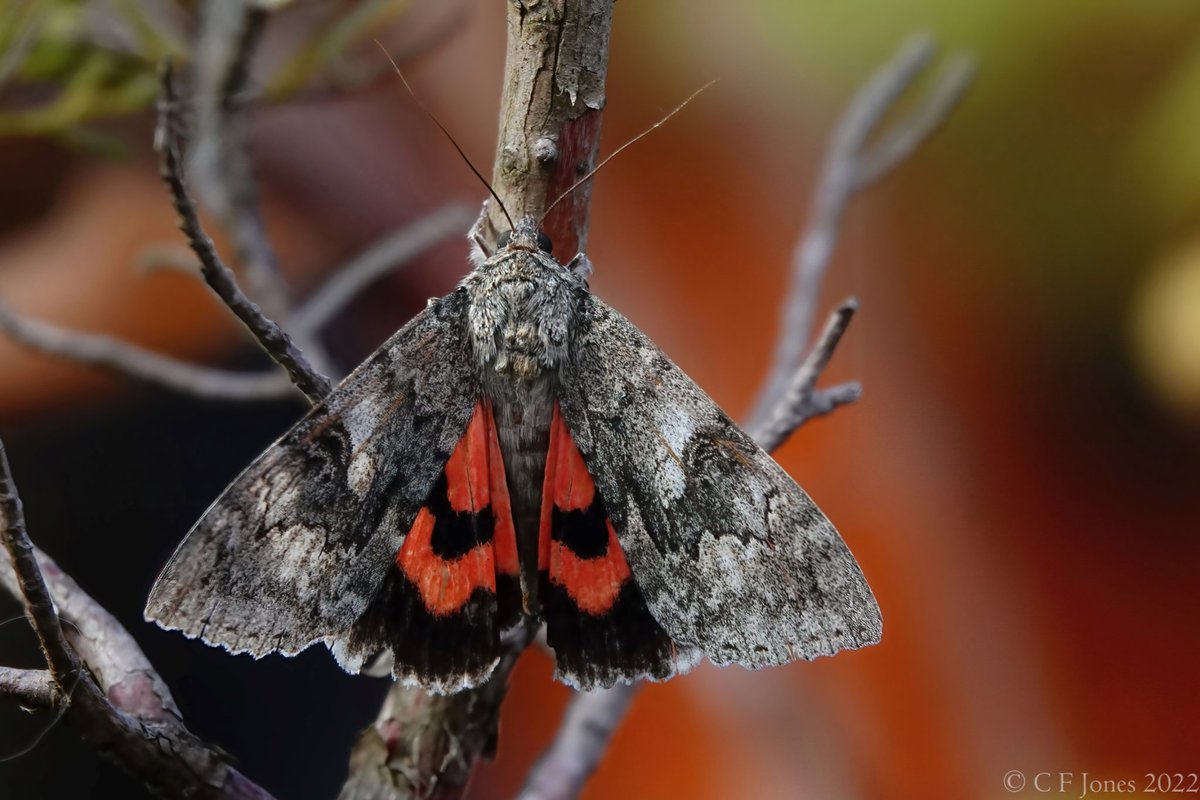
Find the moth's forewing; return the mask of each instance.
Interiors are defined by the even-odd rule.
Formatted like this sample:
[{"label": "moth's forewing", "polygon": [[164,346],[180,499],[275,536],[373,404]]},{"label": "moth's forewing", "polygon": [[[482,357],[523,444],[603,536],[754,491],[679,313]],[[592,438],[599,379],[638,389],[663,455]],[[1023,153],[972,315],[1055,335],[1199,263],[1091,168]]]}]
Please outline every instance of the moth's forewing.
[{"label": "moth's forewing", "polygon": [[460,291],[432,303],[386,342],[316,407],[235,479],[192,529],[156,580],[145,610],[146,619],[230,650],[260,656],[272,652],[295,653],[318,641],[344,638],[378,592],[396,553],[448,457],[464,431],[480,393],[465,330],[465,295]]},{"label": "moth's forewing", "polygon": [[869,645],[880,640],[882,623],[878,605],[854,557],[836,530],[796,482],[633,324],[590,294],[578,319],[568,362],[561,367],[561,411],[603,498],[634,577],[654,618],[677,643],[699,647],[711,661],[757,668]]}]

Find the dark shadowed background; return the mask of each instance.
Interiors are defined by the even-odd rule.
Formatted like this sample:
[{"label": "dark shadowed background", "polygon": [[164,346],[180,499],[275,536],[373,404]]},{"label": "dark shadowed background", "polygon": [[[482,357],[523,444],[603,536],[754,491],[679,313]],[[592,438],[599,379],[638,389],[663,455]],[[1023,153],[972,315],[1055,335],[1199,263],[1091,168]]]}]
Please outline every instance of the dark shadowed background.
[{"label": "dark shadowed background", "polygon": [[[826,137],[857,87],[913,30],[930,30],[947,49],[974,52],[980,71],[962,106],[909,163],[853,203],[824,292],[823,311],[851,293],[863,304],[825,379],[863,381],[863,401],[804,427],[778,457],[836,523],[861,562],[885,614],[884,642],[875,648],[759,673],[705,666],[689,677],[643,690],[586,797],[1005,798],[1004,775],[1038,772],[1146,782],[1145,773],[1200,773],[1200,215],[1200,5],[1188,0],[1013,2],[756,0],[617,3],[602,150],[611,151],[713,76],[722,80],[668,124],[620,156],[597,177],[589,248],[594,290],[642,327],[734,416],[744,415],[767,367],[792,247],[802,226]],[[168,682],[193,730],[236,754],[242,770],[282,798],[335,796],[355,734],[372,720],[386,684],[345,675],[322,648],[293,659],[233,657],[141,622],[141,606],[160,565],[223,485],[303,411],[302,402],[203,403],[32,354],[0,338],[0,423],[34,540],[129,627]],[[10,113],[48,100],[9,84],[0,137],[0,300],[63,326],[115,334],[156,350],[229,367],[264,365],[235,324],[198,281],[175,272],[139,273],[145,248],[182,241],[154,165],[148,109],[86,121],[87,136],[22,130]],[[270,231],[297,294],[374,239],[453,199],[477,204],[484,192],[392,76],[384,75],[351,91],[260,104],[253,112],[253,145]],[[504,49],[503,1],[412,3],[394,24],[437,41],[405,64],[410,81],[474,161],[490,173]],[[446,293],[465,272],[466,240],[453,237],[358,299],[330,329],[330,347],[346,366],[360,359],[433,295]],[[503,718],[498,759],[475,776],[472,797],[509,796],[553,732],[568,690],[551,682],[548,658],[531,651],[519,666]],[[0,765],[0,797],[138,797],[141,788],[58,727],[32,752]],[[48,720],[0,706],[0,755],[22,749]],[[38,666],[34,637],[22,620],[0,627],[0,664]],[[378,53],[368,39],[356,48],[361,60]],[[20,613],[5,597],[0,619]]]}]

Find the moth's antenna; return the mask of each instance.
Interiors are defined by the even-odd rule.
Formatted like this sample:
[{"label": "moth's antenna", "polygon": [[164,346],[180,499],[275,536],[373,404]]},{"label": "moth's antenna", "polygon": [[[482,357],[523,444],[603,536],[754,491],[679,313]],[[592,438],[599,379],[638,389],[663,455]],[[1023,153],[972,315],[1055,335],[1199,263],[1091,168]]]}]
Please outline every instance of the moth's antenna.
[{"label": "moth's antenna", "polygon": [[569,195],[576,189],[591,178],[606,164],[621,152],[665,123],[680,111],[696,97],[716,83],[718,79],[713,79],[695,91],[662,118],[645,130],[619,147],[605,158],[596,166],[555,199],[545,210],[541,219],[543,220],[557,204]]},{"label": "moth's antenna", "polygon": [[410,95],[418,106],[446,137],[472,172],[488,190],[491,195],[497,202],[510,226],[510,229],[515,228],[513,221],[502,201],[489,182],[473,164],[449,132],[430,110],[423,103],[409,84],[396,62],[381,42],[375,40]]}]

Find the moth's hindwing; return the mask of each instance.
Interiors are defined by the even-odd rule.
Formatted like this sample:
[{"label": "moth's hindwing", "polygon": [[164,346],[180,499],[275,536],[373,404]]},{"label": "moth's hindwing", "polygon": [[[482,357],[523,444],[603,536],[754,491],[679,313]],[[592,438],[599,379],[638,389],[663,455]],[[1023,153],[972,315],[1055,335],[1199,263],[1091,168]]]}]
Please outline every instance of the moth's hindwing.
[{"label": "moth's hindwing", "polygon": [[679,653],[662,627],[651,616],[627,562],[591,476],[555,404],[553,412],[543,488],[538,552],[539,596],[548,644],[555,650],[558,678],[579,689],[592,689],[644,677],[663,680],[690,667],[696,660],[690,652]]},{"label": "moth's hindwing", "polygon": [[583,295],[570,360],[561,368],[560,409],[600,492],[623,551],[652,616],[678,644],[697,646],[715,664],[735,663],[754,668],[807,659],[878,642],[882,626],[879,608],[854,558],[832,525],[791,477],[719,409],[708,396],[630,322],[596,298]]},{"label": "moth's hindwing", "polygon": [[462,290],[432,303],[355,370],[332,393],[243,472],[199,520],[171,558],[154,585],[145,611],[146,619],[213,644],[259,656],[276,651],[293,654],[322,639],[334,647],[363,614],[381,586],[407,533],[467,426],[480,393],[465,332],[465,297]]},{"label": "moth's hindwing", "polygon": [[391,650],[394,676],[407,683],[415,683],[435,691],[449,692],[475,685],[489,675],[501,656],[500,632],[520,620],[521,601],[517,547],[505,475],[490,402],[479,401],[466,431],[452,452],[389,567],[383,586],[336,653],[344,661],[362,663],[383,650]]}]

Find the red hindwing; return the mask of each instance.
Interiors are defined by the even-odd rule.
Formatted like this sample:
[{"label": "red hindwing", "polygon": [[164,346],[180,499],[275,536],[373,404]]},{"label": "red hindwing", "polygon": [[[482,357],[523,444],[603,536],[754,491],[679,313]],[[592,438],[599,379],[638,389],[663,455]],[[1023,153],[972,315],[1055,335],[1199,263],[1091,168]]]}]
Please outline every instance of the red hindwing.
[{"label": "red hindwing", "polygon": [[[416,587],[422,603],[432,616],[441,617],[461,611],[477,588],[496,594],[497,573],[515,576],[518,572],[515,535],[503,463],[500,453],[490,402],[481,401],[477,405],[465,433],[448,459],[444,469],[445,481],[435,484],[434,493],[445,490],[445,498],[432,496],[420,510],[395,559],[403,575]],[[434,540],[440,514],[450,517],[440,521],[445,526],[458,526],[450,534],[479,532],[480,515],[491,515],[492,535],[459,552],[446,553],[446,544]]]},{"label": "red hindwing", "polygon": [[[545,571],[551,584],[562,587],[578,608],[594,616],[606,614],[611,610],[631,573],[610,520],[605,516],[603,522],[607,532],[607,542],[601,544],[597,555],[581,554],[571,546],[572,525],[583,525],[594,504],[598,503],[594,481],[563,419],[557,402],[554,406],[544,484],[539,535],[539,571]],[[555,508],[560,512],[559,530],[555,531]],[[567,518],[562,512],[584,512]]]}]

